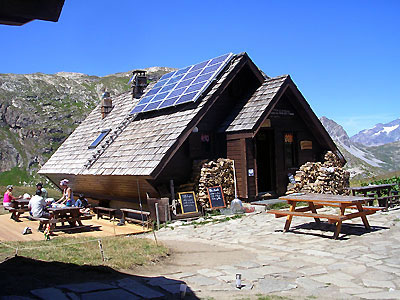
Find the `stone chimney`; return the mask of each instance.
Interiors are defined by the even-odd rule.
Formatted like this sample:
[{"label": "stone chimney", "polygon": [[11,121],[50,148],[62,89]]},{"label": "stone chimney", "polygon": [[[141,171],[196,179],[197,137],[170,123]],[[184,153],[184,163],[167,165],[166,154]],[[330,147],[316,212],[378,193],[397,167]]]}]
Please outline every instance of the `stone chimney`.
[{"label": "stone chimney", "polygon": [[132,73],[132,77],[130,81],[131,83],[132,90],[132,94],[134,98],[140,98],[143,94],[144,89],[147,87],[147,78],[146,71],[142,70],[134,70]]},{"label": "stone chimney", "polygon": [[105,91],[102,96],[101,101],[101,111],[102,119],[104,119],[111,111],[113,107],[112,106],[112,100],[109,92]]}]

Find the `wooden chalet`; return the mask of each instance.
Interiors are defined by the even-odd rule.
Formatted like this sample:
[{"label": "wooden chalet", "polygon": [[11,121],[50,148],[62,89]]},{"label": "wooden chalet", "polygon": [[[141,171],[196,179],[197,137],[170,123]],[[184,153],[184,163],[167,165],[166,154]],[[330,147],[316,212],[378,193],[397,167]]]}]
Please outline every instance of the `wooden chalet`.
[{"label": "wooden chalet", "polygon": [[251,201],[264,192],[273,192],[279,195],[285,193],[289,174],[295,172],[299,166],[308,161],[320,161],[328,149],[343,158],[336,146],[289,75],[269,78],[260,71],[245,52],[234,56],[196,102],[135,115],[129,113],[140,99],[134,97],[137,92],[128,92],[112,98],[106,97],[75,130],[39,171],[57,185],[61,179],[68,178],[71,182],[74,193],[83,193],[88,197],[100,200],[109,200],[112,207],[127,207],[146,196],[161,197],[168,193],[171,178],[176,185],[187,183],[191,179],[193,162],[204,159],[229,158],[235,161],[239,197],[246,201]]}]

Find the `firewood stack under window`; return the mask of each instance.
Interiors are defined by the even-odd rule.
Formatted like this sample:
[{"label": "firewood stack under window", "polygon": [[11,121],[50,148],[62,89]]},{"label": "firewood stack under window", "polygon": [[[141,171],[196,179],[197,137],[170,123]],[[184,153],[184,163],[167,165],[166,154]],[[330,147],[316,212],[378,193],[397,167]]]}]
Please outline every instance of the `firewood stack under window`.
[{"label": "firewood stack under window", "polygon": [[290,194],[298,192],[331,194],[349,195],[349,191],[346,189],[349,185],[350,173],[343,169],[343,164],[333,152],[329,151],[324,155],[324,162],[308,162],[301,166],[294,176],[296,183],[289,183],[288,185],[286,194]]}]

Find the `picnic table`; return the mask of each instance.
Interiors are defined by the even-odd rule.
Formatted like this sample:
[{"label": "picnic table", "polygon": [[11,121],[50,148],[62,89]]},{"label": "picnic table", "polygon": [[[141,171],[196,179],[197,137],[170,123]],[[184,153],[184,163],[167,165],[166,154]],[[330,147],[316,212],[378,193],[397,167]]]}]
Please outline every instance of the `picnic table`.
[{"label": "picnic table", "polygon": [[19,216],[25,212],[29,211],[28,204],[29,204],[29,200],[27,199],[16,199],[12,201],[12,203],[11,207],[7,207],[4,209],[7,209],[10,213],[11,211],[11,219],[16,220],[14,221],[19,221]]},{"label": "picnic table", "polygon": [[[356,196],[358,194],[362,194],[366,197],[370,197],[374,198],[376,194],[379,204],[380,207],[385,207],[386,209],[393,204],[394,200],[398,199],[399,195],[394,195],[393,187],[397,184],[379,184],[379,185],[357,186],[348,188],[352,193],[353,196]],[[382,195],[384,191],[387,191],[388,196],[382,196]],[[373,205],[373,200],[375,199],[371,199],[369,205]]]},{"label": "picnic table", "polygon": [[40,224],[39,228],[42,228],[42,225],[46,224],[50,224],[53,231],[56,227],[56,223],[61,223],[63,227],[65,223],[69,223],[71,228],[75,228],[84,226],[81,221],[83,220],[92,219],[92,215],[82,214],[79,207],[65,207],[61,208],[59,207],[53,208],[51,207],[47,210],[54,215],[52,219],[42,218],[32,218],[39,220]]},{"label": "picnic table", "polygon": [[[364,206],[365,202],[371,199],[358,196],[348,196],[324,194],[306,194],[300,193],[281,197],[278,199],[287,201],[290,206],[289,210],[269,210],[268,213],[275,214],[275,218],[283,217],[287,217],[284,228],[284,232],[289,230],[293,216],[311,217],[314,218],[317,223],[320,223],[320,219],[328,219],[329,224],[330,223],[336,224],[336,229],[333,238],[337,239],[341,230],[341,226],[343,221],[355,218],[360,217],[366,229],[371,230],[366,216],[374,213],[382,208],[374,207]],[[317,212],[317,210],[325,206],[341,208],[338,214],[322,214]],[[300,202],[307,202],[308,206],[296,208],[296,205]],[[346,214],[346,209],[358,210],[355,212],[351,212]]]}]

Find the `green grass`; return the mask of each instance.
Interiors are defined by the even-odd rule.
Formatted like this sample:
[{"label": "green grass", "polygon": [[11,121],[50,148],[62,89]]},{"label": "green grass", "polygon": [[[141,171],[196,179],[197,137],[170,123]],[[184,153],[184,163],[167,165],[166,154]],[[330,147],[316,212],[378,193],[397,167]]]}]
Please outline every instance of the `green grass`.
[{"label": "green grass", "polygon": [[[268,206],[268,209],[283,209],[288,208],[291,206],[286,202],[282,202],[280,203],[276,203]],[[298,202],[296,206],[297,207],[306,206],[309,204],[305,202]]]},{"label": "green grass", "polygon": [[[245,215],[243,214],[236,214],[238,215],[228,216],[224,218],[217,219],[210,217],[205,217],[205,220],[201,221],[194,221],[181,224],[184,226],[194,225],[195,228],[199,226],[205,225],[211,223],[215,224],[217,223],[221,223],[236,219],[239,219],[243,217]],[[173,229],[173,227],[170,228]]]},{"label": "green grass", "polygon": [[[103,263],[99,247],[98,239],[86,237],[82,238],[59,237],[48,241],[10,242],[5,243],[8,245],[18,249],[18,255],[38,260],[47,261],[54,261],[68,263],[73,263],[79,265],[105,265],[117,269],[130,269],[136,266],[143,265],[147,265],[160,259],[168,255],[168,249],[161,245],[157,246],[152,240],[133,237],[117,236],[119,237],[107,237],[101,239],[106,261]],[[0,243],[0,257],[12,256],[16,251]]]},{"label": "green grass", "polygon": [[0,185],[17,184],[23,184],[24,182],[28,183],[32,181],[34,179],[28,173],[28,172],[20,168],[16,167],[15,167],[11,169],[11,170],[3,172],[0,173]]},{"label": "green grass", "polygon": [[[13,193],[14,196],[17,197],[26,193],[31,194],[29,195],[34,195],[36,191],[36,186],[14,186]],[[47,186],[44,186],[48,192],[48,197],[50,198],[54,198],[56,199],[61,198],[61,193],[59,190],[51,188]],[[3,196],[6,190],[7,185],[0,184],[0,191],[2,196]],[[2,198],[0,201],[2,202]]]},{"label": "green grass", "polygon": [[400,171],[393,171],[395,172],[390,172],[376,176],[369,177],[367,178],[350,180],[350,186],[360,186],[364,184],[369,184],[370,182],[383,180],[388,179],[394,177],[400,177]]}]

